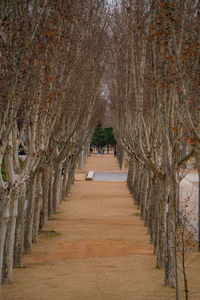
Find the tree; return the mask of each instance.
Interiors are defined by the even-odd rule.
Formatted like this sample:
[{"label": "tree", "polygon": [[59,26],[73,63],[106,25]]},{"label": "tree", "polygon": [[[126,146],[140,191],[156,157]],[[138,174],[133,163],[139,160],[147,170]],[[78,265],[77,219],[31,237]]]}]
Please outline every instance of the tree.
[{"label": "tree", "polygon": [[[101,83],[107,61],[107,35],[106,30],[107,22],[106,7],[104,1],[53,1],[28,1],[23,2],[19,1],[1,1],[1,26],[0,39],[2,47],[1,58],[1,70],[0,75],[3,83],[0,95],[0,204],[0,282],[2,273],[4,283],[12,282],[12,272],[13,264],[19,267],[23,265],[22,256],[24,252],[31,253],[32,249],[32,243],[37,241],[38,232],[47,222],[49,216],[56,211],[60,203],[72,185],[75,170],[81,151],[86,150],[97,123],[106,108],[100,96],[101,92]],[[25,153],[23,163],[18,153],[19,145]],[[28,206],[25,212],[25,202]]]},{"label": "tree", "polygon": [[100,123],[97,128],[92,138],[92,143],[93,145],[98,147],[98,148],[100,147],[104,147],[106,144],[106,137],[104,129],[102,128],[102,124]]},{"label": "tree", "polygon": [[101,147],[105,147],[107,145],[109,148],[109,145],[115,145],[116,143],[113,133],[113,128],[109,127],[107,128],[103,128],[101,123],[100,122],[92,138],[92,141],[91,141],[94,146]]},{"label": "tree", "polygon": [[[176,286],[178,300],[178,280],[176,262],[177,257],[175,244],[177,231],[178,199],[178,187],[177,174],[180,168],[187,168],[186,162],[194,154],[193,147],[187,145],[186,130],[184,120],[184,113],[180,108],[180,100],[178,86],[174,69],[174,61],[169,49],[173,45],[172,36],[173,32],[170,28],[168,18],[172,21],[169,6],[161,1],[149,1],[147,6],[145,1],[122,1],[121,5],[113,11],[113,21],[111,25],[112,48],[111,46],[112,58],[111,68],[108,78],[108,84],[112,106],[115,134],[118,144],[129,154],[129,168],[128,185],[136,203],[141,208],[142,214],[149,231],[151,241],[154,245],[154,250],[157,256],[157,267],[165,267],[165,285]],[[188,14],[179,15],[180,2],[175,9],[178,17],[185,16],[191,20]],[[182,29],[180,20],[180,28],[176,30],[178,38]]]}]

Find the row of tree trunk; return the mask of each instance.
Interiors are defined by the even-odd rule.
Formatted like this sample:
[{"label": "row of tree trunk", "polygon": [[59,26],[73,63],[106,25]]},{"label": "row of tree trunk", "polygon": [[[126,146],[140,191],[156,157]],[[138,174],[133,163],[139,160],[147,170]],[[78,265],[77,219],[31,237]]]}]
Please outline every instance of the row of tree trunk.
[{"label": "row of tree trunk", "polygon": [[179,182],[192,168],[196,167],[200,175],[200,162],[199,158],[200,148],[200,122],[199,73],[200,63],[199,35],[200,25],[199,3],[192,1],[147,1],[127,1],[121,2],[113,11],[112,38],[112,48],[113,54],[111,70],[108,74],[108,88],[110,94],[114,125],[114,134],[117,141],[120,166],[123,160],[123,150],[127,153],[129,160],[128,187],[133,196],[135,202],[141,210],[141,214],[147,226],[157,259],[157,267],[165,269],[165,285],[176,287],[178,300],[177,251],[177,233],[180,229],[179,218]]},{"label": "row of tree trunk", "polygon": [[49,218],[58,210],[61,202],[69,192],[74,180],[75,170],[79,162],[81,169],[88,154],[89,144],[92,135],[105,110],[105,102],[102,98],[102,82],[108,58],[108,49],[107,28],[108,20],[104,1],[89,0],[83,1],[79,0],[73,1],[32,0],[20,1],[0,1],[0,42],[1,48],[0,63],[1,67],[0,74],[1,87],[0,92],[0,283],[12,283],[13,267],[21,267],[23,263],[23,253],[32,253],[32,243],[37,242],[38,234],[47,223]]}]

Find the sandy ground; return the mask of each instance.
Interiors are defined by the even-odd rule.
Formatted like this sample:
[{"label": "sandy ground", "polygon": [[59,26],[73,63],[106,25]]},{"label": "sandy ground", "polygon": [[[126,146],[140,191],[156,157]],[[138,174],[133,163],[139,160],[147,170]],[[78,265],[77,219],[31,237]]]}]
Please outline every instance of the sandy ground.
[{"label": "sandy ground", "polygon": [[[3,299],[8,300],[129,300],[170,300],[175,299],[175,290],[163,286],[164,271],[155,268],[156,257],[152,254],[153,249],[149,242],[149,237],[137,210],[128,192],[125,182],[88,182],[84,180],[87,171],[91,170],[111,172],[119,172],[117,161],[110,154],[99,157],[92,155],[85,167],[76,177],[76,181],[69,195],[61,205],[59,213],[55,214],[39,238],[39,242],[33,246],[33,254],[24,256],[24,268],[14,270],[14,284],[3,287]],[[188,279],[191,300],[200,300],[200,258],[195,253],[189,260],[196,258],[188,269]],[[180,299],[184,299],[183,294]]]}]

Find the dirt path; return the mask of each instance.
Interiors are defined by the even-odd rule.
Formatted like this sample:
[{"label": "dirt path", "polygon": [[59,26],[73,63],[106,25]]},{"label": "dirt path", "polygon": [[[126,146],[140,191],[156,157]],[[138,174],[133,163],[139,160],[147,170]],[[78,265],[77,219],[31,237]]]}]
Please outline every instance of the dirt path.
[{"label": "dirt path", "polygon": [[[8,300],[123,300],[170,300],[175,299],[175,290],[163,286],[163,271],[155,268],[155,257],[152,253],[152,247],[149,243],[149,237],[146,233],[147,229],[143,226],[143,222],[138,215],[138,211],[128,193],[125,182],[89,182],[83,181],[86,175],[82,172],[76,176],[76,181],[69,195],[62,204],[59,213],[54,215],[44,233],[40,235],[38,243],[33,248],[33,253],[24,257],[25,268],[14,270],[14,284],[3,288],[3,299]],[[104,171],[119,171],[117,162],[112,155],[106,155],[99,157],[92,155],[85,167],[85,172],[89,170]],[[199,262],[193,268],[200,279],[199,267]],[[199,279],[195,279],[192,284],[200,288]],[[199,295],[190,299],[200,299]]]}]

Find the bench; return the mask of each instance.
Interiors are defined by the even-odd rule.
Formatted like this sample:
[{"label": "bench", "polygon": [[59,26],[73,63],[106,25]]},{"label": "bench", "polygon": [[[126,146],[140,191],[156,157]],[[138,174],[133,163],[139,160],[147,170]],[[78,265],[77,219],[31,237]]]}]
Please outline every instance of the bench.
[{"label": "bench", "polygon": [[86,178],[86,181],[92,181],[94,175],[94,171],[89,171]]}]

